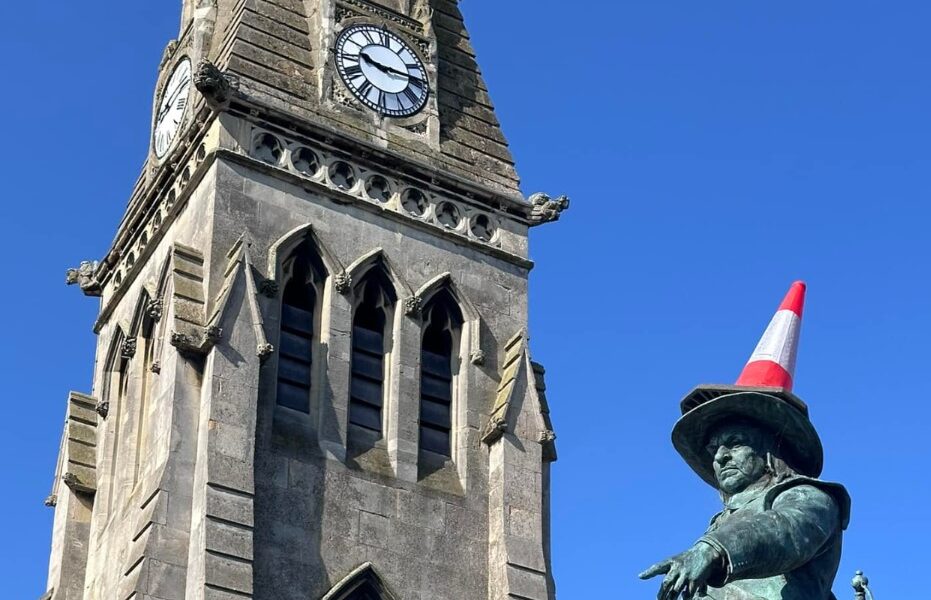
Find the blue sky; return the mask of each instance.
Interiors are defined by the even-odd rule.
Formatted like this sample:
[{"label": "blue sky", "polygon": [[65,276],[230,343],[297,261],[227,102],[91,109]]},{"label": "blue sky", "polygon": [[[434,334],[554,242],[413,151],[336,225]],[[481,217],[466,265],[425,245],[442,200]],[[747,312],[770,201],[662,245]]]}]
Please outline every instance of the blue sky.
[{"label": "blue sky", "polygon": [[[836,591],[841,599],[851,596],[847,581],[858,567],[868,571],[880,599],[913,597],[915,576],[926,571],[931,532],[928,431],[931,391],[927,376],[931,310],[929,179],[931,4],[914,0],[887,2],[861,0],[777,3],[511,0],[503,2],[462,2],[487,81],[528,192],[569,193],[574,204],[561,222],[533,231],[532,348],[546,366],[561,460],[554,466],[553,539],[555,569],[561,598],[650,597],[656,588],[635,579],[640,569],[691,544],[718,507],[717,497],[679,460],[668,439],[681,396],[699,382],[733,382],[791,281],[803,277],[810,285],[795,390],[808,402],[827,449],[825,477],[847,484],[855,503]],[[0,560],[6,598],[36,598],[43,592],[52,512],[41,505],[51,483],[66,394],[90,389],[95,303],[63,285],[64,268],[105,254],[146,151],[153,86],[162,48],[177,28],[176,2],[16,2],[0,23],[5,143],[0,144],[4,185],[0,251],[7,264],[0,313],[6,316],[0,364],[8,395],[0,436],[6,490],[0,497]]]}]

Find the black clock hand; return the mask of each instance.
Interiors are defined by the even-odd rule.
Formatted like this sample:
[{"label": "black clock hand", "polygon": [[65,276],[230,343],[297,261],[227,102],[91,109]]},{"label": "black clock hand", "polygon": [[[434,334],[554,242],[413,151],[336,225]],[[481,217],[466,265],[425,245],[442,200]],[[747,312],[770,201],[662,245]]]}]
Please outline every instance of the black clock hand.
[{"label": "black clock hand", "polygon": [[363,51],[359,54],[363,58],[369,63],[374,66],[379,70],[385,73],[389,73],[391,69],[387,66],[382,64],[374,59],[369,55]]},{"label": "black clock hand", "polygon": [[363,51],[364,52],[360,52],[360,56],[368,62],[384,73],[408,78],[422,83],[424,81],[408,73],[400,71],[389,66],[381,63],[372,58],[372,57]]},{"label": "black clock hand", "polygon": [[385,66],[387,67],[389,73],[395,74],[399,76],[402,76],[415,81],[422,84],[425,83],[422,79],[408,72],[399,71],[389,66]]}]

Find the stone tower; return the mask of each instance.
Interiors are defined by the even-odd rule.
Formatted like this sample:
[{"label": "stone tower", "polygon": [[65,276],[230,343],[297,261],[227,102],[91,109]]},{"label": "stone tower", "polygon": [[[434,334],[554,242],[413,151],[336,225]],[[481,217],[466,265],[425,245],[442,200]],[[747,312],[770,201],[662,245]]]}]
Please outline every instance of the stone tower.
[{"label": "stone tower", "polygon": [[180,35],[165,50],[154,98],[151,152],[108,255],[69,272],[68,280],[100,301],[94,383],[90,396],[72,392],[50,506],[56,507],[47,597],[56,600],[338,600],[545,600],[555,597],[549,546],[550,463],[557,458],[541,368],[528,353],[528,229],[557,218],[569,201],[540,194],[525,200],[455,0],[184,0]]}]

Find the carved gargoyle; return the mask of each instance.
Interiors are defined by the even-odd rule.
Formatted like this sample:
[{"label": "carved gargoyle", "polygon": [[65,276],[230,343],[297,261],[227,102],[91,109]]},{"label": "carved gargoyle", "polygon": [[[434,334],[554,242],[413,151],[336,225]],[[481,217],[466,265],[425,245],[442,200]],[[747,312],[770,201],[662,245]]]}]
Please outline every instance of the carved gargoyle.
[{"label": "carved gargoyle", "polygon": [[198,65],[194,77],[194,85],[212,106],[221,106],[227,103],[232,97],[235,87],[234,83],[227,74],[223,72],[215,65],[206,59],[202,59]]},{"label": "carved gargoyle", "polygon": [[535,226],[556,221],[560,218],[562,212],[568,209],[570,205],[570,199],[565,195],[554,198],[544,193],[537,193],[530,196],[529,201],[532,208],[530,218],[531,226]]},{"label": "carved gargoyle", "polygon": [[78,285],[86,296],[101,296],[101,288],[100,283],[96,280],[95,275],[98,265],[98,261],[83,261],[78,268],[68,269],[66,275],[66,285]]}]

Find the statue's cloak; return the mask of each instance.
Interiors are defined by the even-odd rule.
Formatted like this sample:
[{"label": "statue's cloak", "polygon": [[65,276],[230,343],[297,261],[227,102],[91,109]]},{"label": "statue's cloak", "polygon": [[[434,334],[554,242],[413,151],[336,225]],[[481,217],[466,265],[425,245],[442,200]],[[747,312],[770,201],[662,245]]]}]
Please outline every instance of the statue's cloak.
[{"label": "statue's cloak", "polygon": [[834,598],[831,590],[840,562],[843,532],[849,523],[850,498],[843,486],[806,477],[793,477],[731,503],[714,518],[703,539],[727,556],[727,572],[710,586],[705,597],[713,600],[830,600]]}]

